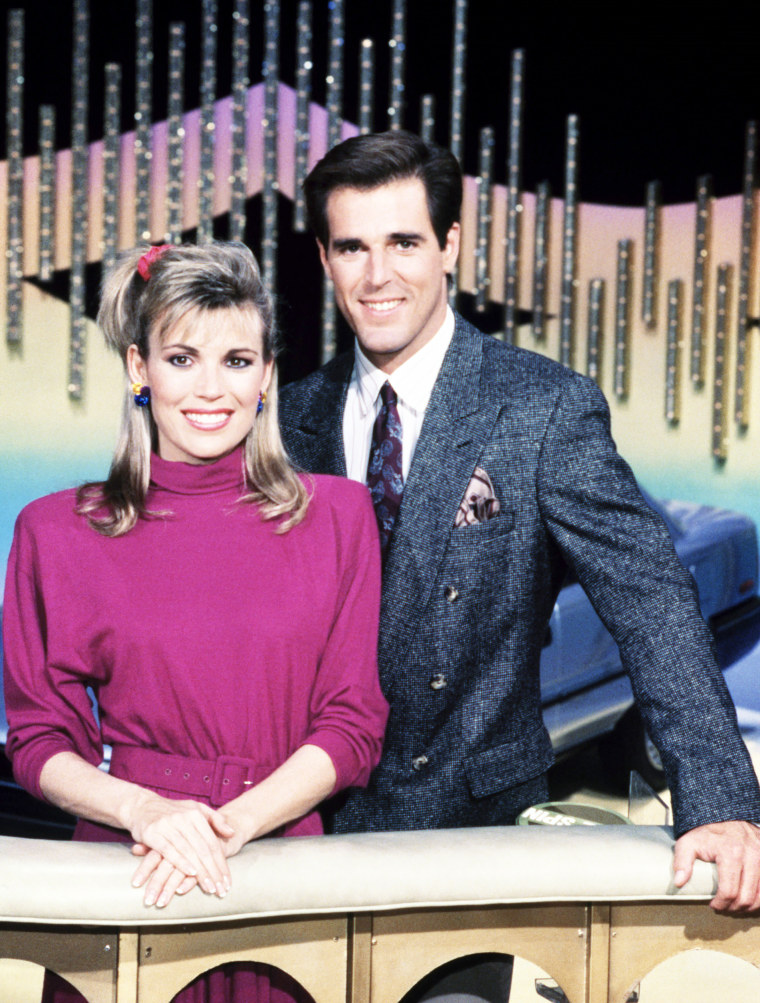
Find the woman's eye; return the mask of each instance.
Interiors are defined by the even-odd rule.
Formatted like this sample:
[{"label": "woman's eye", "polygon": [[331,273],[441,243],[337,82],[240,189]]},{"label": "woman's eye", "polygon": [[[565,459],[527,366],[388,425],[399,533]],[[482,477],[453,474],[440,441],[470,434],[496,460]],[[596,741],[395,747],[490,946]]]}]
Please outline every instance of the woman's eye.
[{"label": "woman's eye", "polygon": [[228,365],[233,368],[245,368],[251,365],[251,360],[239,357],[233,357],[228,360]]},{"label": "woman's eye", "polygon": [[179,367],[184,367],[190,364],[190,357],[186,355],[175,355],[170,357],[168,361],[173,365]]}]

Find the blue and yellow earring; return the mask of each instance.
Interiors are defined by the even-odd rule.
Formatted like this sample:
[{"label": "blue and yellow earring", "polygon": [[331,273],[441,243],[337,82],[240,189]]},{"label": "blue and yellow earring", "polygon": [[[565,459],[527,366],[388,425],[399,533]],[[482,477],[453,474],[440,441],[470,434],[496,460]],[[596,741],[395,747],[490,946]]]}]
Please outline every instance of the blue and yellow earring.
[{"label": "blue and yellow earring", "polygon": [[146,407],[150,402],[150,389],[147,385],[143,385],[139,382],[132,382],[131,389],[135,405],[139,407]]},{"label": "blue and yellow earring", "polygon": [[262,411],[267,398],[267,391],[260,391],[258,401],[256,413],[258,416]]}]

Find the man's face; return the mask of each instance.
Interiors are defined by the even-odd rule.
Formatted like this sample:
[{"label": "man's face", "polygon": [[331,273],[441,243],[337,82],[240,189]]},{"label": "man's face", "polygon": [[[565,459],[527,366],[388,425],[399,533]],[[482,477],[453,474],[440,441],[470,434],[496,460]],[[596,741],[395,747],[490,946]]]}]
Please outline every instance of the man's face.
[{"label": "man's face", "polygon": [[356,335],[365,354],[379,368],[389,374],[433,338],[444,322],[447,300],[446,274],[454,268],[459,248],[459,223],[453,224],[447,235],[445,248],[440,248],[429,215],[424,184],[418,179],[407,179],[389,183],[367,191],[350,188],[337,189],[329,195],[327,203],[329,247],[319,246],[322,263],[334,284],[337,304]]}]

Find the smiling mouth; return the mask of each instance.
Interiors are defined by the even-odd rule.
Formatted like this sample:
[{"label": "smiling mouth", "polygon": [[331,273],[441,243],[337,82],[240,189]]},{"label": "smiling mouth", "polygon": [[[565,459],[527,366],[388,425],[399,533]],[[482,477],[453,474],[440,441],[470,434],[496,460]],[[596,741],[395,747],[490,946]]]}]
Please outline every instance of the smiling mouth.
[{"label": "smiling mouth", "polygon": [[362,305],[374,313],[384,313],[389,312],[399,306],[404,300],[399,298],[397,299],[378,301],[372,301],[362,300]]},{"label": "smiling mouth", "polygon": [[211,431],[219,429],[225,426],[232,416],[232,411],[226,411],[205,412],[187,411],[183,411],[183,415],[192,426],[199,429]]}]

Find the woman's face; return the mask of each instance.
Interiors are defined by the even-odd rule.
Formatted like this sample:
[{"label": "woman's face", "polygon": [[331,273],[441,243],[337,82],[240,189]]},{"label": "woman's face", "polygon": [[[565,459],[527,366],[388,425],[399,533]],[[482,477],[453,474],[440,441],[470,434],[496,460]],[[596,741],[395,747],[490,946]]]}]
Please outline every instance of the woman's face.
[{"label": "woman's face", "polygon": [[259,393],[268,389],[274,363],[264,361],[261,319],[254,307],[211,310],[192,310],[166,331],[160,341],[155,330],[149,334],[149,358],[143,359],[134,343],[128,350],[127,367],[130,379],[150,387],[152,414],[158,430],[158,453],[164,459],[198,464],[213,460],[231,451],[245,438],[255,422]]}]

